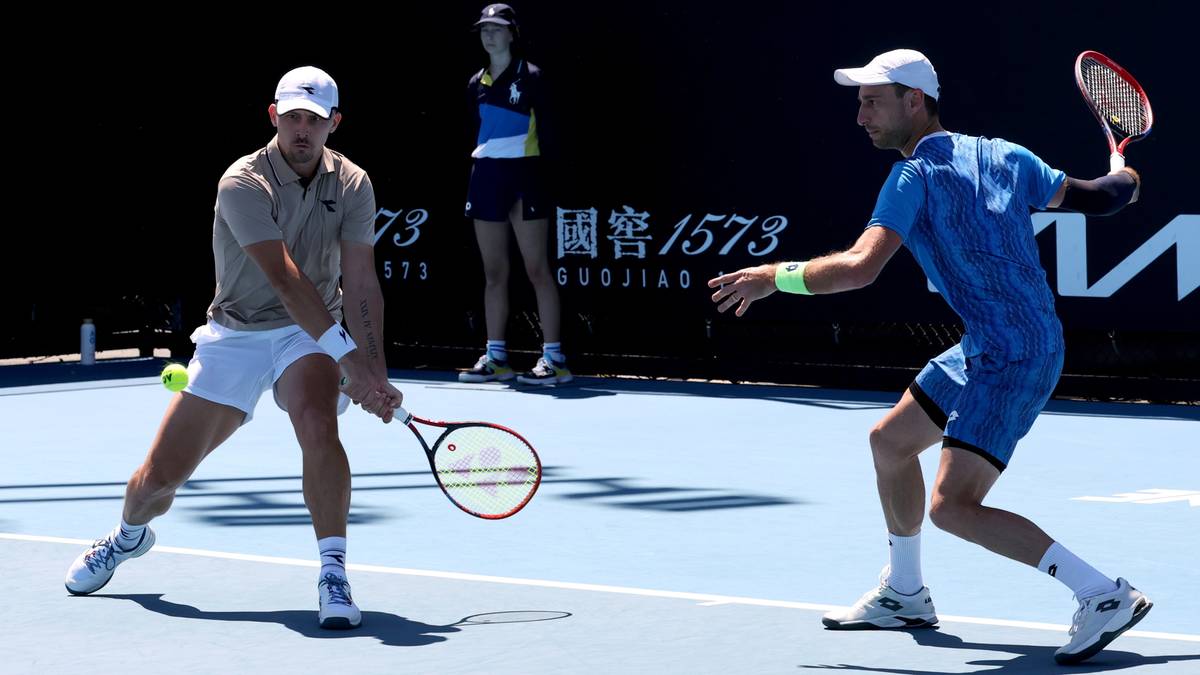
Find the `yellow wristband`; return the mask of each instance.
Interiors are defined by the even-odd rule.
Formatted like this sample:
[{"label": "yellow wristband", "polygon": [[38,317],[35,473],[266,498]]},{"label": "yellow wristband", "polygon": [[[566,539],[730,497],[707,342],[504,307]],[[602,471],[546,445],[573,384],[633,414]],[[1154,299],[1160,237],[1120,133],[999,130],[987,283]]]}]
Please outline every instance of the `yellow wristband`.
[{"label": "yellow wristband", "polygon": [[807,262],[795,262],[781,263],[777,266],[775,278],[776,287],[780,290],[789,293],[811,295],[812,293],[805,284],[804,273]]}]

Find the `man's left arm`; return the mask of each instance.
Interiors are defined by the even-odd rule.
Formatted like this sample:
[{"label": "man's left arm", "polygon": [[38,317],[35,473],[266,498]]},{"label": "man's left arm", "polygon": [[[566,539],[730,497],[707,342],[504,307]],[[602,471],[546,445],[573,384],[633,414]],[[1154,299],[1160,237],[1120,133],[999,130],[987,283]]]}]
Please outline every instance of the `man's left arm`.
[{"label": "man's left arm", "polygon": [[344,321],[355,341],[365,353],[373,370],[386,377],[386,361],[384,351],[384,304],[381,289],[376,272],[373,245],[343,239],[341,243],[343,305]]}]

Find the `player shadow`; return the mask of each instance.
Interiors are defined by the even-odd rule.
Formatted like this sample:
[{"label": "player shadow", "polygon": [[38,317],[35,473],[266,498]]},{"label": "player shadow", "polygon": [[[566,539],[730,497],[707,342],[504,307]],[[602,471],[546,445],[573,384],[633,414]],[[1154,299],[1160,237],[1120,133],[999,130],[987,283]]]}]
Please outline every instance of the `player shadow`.
[{"label": "player shadow", "polygon": [[[301,476],[281,476],[275,475],[189,480],[175,497],[184,508],[199,514],[195,518],[209,524],[231,527],[256,526],[311,526],[311,518],[302,502]],[[578,485],[585,489],[556,495],[560,498],[586,501],[607,507],[665,512],[689,512],[709,510],[803,504],[802,500],[764,495],[734,493],[721,489],[636,485],[637,478],[619,477],[571,477],[570,467],[545,465],[542,484],[561,486]],[[353,479],[396,477],[397,481],[355,486],[356,495],[378,492],[411,491],[437,491],[436,483],[429,479],[429,471],[354,473]],[[113,489],[108,494],[68,496],[47,496],[0,499],[0,505],[86,501],[118,501],[124,499],[124,489]],[[0,497],[7,490],[49,490],[97,487],[123,488],[126,484],[115,482],[30,484],[0,485]],[[394,517],[382,508],[356,504],[350,512],[349,522],[353,524],[380,522]],[[274,489],[236,490],[241,483],[268,481],[292,482]],[[220,498],[226,502],[214,504],[210,501]],[[199,505],[194,500],[206,500]]]},{"label": "player shadow", "polygon": [[103,594],[88,596],[133,601],[149,611],[176,618],[224,622],[243,622],[277,624],[309,638],[330,639],[373,637],[386,646],[414,647],[447,641],[445,634],[460,632],[458,627],[426,624],[385,612],[363,611],[362,626],[348,630],[328,630],[318,627],[316,610],[234,611],[207,611],[188,605],[162,600],[162,594]]},{"label": "player shadow", "polygon": [[[1054,662],[1054,653],[1059,647],[976,642],[968,642],[957,636],[935,628],[902,631],[911,635],[920,646],[962,650],[1001,652],[1015,654],[1015,659],[987,658],[968,661],[963,664],[952,664],[953,669],[948,671],[877,667],[847,664],[825,665],[801,665],[800,668],[889,673],[908,675],[938,675],[949,672],[961,673],[1041,674],[1051,672],[1078,674],[1107,672],[1151,665],[1162,665],[1175,662],[1200,661],[1200,654],[1189,654],[1154,656],[1144,656],[1134,653],[1107,649],[1080,664],[1063,666]],[[978,666],[978,670],[963,670],[961,666]]]}]

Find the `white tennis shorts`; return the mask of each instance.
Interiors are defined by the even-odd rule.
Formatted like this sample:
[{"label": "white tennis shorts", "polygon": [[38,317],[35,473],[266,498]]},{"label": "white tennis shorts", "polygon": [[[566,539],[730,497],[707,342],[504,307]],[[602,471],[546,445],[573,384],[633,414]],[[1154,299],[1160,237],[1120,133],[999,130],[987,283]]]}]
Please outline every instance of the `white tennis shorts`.
[{"label": "white tennis shorts", "polygon": [[[272,389],[277,407],[286,410],[273,386],[290,365],[308,354],[327,354],[308,333],[296,325],[261,331],[239,331],[224,327],[210,320],[193,332],[190,339],[197,346],[188,368],[189,383],[184,391],[207,400],[237,408],[247,413],[243,423],[249,422],[259,399],[266,390]],[[350,399],[342,393],[338,401],[338,415],[349,407]]]}]

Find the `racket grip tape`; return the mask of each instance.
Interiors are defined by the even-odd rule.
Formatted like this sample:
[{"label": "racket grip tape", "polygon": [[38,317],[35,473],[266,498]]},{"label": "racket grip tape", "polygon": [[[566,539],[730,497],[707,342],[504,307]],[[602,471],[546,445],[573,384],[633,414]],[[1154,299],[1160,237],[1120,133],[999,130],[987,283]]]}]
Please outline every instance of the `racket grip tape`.
[{"label": "racket grip tape", "polygon": [[1122,154],[1118,152],[1115,152],[1110,155],[1110,174],[1114,174],[1122,170],[1125,166],[1125,159]]}]

